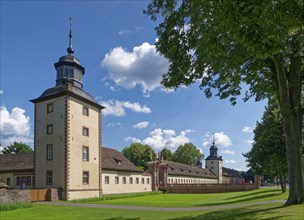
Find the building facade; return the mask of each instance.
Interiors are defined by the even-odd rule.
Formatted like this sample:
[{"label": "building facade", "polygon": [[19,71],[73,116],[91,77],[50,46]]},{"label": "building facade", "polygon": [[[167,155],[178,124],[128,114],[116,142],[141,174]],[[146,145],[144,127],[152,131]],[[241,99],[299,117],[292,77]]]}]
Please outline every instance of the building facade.
[{"label": "building facade", "polygon": [[209,156],[205,159],[205,165],[206,169],[210,170],[218,179],[218,182],[216,183],[221,183],[223,182],[222,175],[223,177],[222,168],[223,170],[222,161],[222,157],[218,155],[218,149],[214,142],[213,143],[209,150],[210,152]]},{"label": "building facade", "polygon": [[34,184],[35,188],[58,188],[62,189],[63,199],[71,199],[102,196],[101,173],[101,148],[102,144],[101,133],[101,110],[104,108],[96,102],[92,96],[83,90],[83,76],[86,70],[81,65],[79,60],[74,55],[74,51],[72,47],[72,33],[70,29],[69,39],[70,37],[69,46],[67,50],[68,54],[60,57],[59,61],[55,63],[56,75],[56,85],[43,92],[41,96],[35,99],[31,100],[35,105],[34,158],[35,181]]},{"label": "building facade", "polygon": [[34,188],[34,183],[33,185],[34,177],[34,172],[33,168],[34,154],[30,152],[31,153],[21,153],[9,155],[0,155],[0,182],[1,182],[7,185],[9,189],[30,189]]}]

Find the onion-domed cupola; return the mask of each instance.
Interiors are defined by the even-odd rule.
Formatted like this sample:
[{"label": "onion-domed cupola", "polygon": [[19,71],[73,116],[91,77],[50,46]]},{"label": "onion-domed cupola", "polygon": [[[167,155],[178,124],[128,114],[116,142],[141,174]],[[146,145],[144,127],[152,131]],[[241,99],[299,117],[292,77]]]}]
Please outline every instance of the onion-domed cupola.
[{"label": "onion-domed cupola", "polygon": [[67,49],[68,54],[63,56],[59,58],[59,61],[54,64],[56,71],[57,71],[56,86],[60,86],[65,84],[67,80],[68,81],[72,82],[75,87],[82,88],[83,86],[83,76],[85,72],[85,68],[81,65],[79,59],[77,59],[74,55],[74,50],[72,46],[72,34],[71,21],[71,17],[70,19],[70,23],[69,42],[69,46]]}]

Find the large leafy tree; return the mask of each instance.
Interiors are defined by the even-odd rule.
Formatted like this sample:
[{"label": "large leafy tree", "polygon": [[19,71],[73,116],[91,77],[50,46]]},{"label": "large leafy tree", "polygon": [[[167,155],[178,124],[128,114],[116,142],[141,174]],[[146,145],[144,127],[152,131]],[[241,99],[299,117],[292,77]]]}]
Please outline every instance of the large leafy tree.
[{"label": "large leafy tree", "polygon": [[185,164],[196,166],[198,161],[201,161],[204,157],[204,156],[201,152],[200,154],[200,150],[195,147],[192,143],[187,143],[183,145],[180,145],[174,153],[173,152],[172,161],[173,161]]},{"label": "large leafy tree", "polygon": [[176,88],[182,85],[189,85],[195,82],[199,82],[207,97],[211,97],[213,93],[222,99],[227,98],[234,104],[241,93],[242,86],[245,82],[248,86],[244,100],[248,99],[254,95],[257,101],[274,94],[277,97],[282,114],[287,150],[290,189],[287,204],[294,204],[303,202],[303,189],[301,155],[302,110],[301,105],[301,92],[304,64],[303,52],[304,32],[304,2],[296,0],[266,0],[262,1],[230,0],[185,0],[181,1],[175,0],[152,0],[145,11],[154,21],[160,16],[164,17],[156,28],[158,39],[156,44],[157,50],[171,61],[168,72],[163,75],[162,84],[168,88]]},{"label": "large leafy tree", "polygon": [[171,161],[173,156],[173,153],[171,152],[172,151],[166,148],[163,148],[161,152],[160,153],[162,157],[164,160],[168,160]]},{"label": "large leafy tree", "polygon": [[13,144],[9,145],[2,150],[2,153],[6,155],[7,154],[13,154],[25,152],[32,152],[32,148],[28,145],[22,142],[13,142]]},{"label": "large leafy tree", "polygon": [[285,192],[286,188],[285,181],[286,183],[287,170],[286,147],[282,122],[281,114],[276,104],[274,103],[269,103],[266,109],[262,118],[261,122],[258,122],[254,131],[254,143],[251,150],[243,155],[245,156],[249,166],[253,169],[255,173],[261,175],[265,173],[269,174],[272,176],[278,176],[280,181],[282,192]]},{"label": "large leafy tree", "polygon": [[123,155],[130,160],[133,164],[137,166],[141,169],[146,170],[147,168],[147,162],[151,161],[156,159],[156,154],[155,152],[150,146],[141,144],[142,143],[134,143],[129,147],[125,147],[122,151]]}]

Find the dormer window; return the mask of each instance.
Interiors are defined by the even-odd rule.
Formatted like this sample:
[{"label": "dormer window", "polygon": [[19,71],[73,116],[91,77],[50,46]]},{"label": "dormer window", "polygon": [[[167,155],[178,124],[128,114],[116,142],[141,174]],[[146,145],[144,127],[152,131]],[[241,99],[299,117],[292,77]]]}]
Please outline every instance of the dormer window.
[{"label": "dormer window", "polygon": [[185,172],[183,171],[185,170],[181,169],[180,168],[181,172]]},{"label": "dormer window", "polygon": [[119,165],[122,165],[122,161],[116,158],[114,158],[115,162]]},{"label": "dormer window", "polygon": [[173,172],[174,170],[174,168],[172,167],[170,167]]}]

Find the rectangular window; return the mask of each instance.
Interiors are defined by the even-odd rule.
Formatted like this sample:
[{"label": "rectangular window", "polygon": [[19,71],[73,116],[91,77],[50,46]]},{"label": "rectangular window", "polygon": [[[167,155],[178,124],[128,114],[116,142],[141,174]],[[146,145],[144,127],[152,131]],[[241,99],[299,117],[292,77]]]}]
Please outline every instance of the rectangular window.
[{"label": "rectangular window", "polygon": [[211,164],[214,164],[214,161],[211,161]]},{"label": "rectangular window", "polygon": [[109,184],[109,176],[105,176],[105,184]]},{"label": "rectangular window", "polygon": [[26,185],[32,185],[32,181],[31,176],[27,176],[26,183]]},{"label": "rectangular window", "polygon": [[49,170],[46,172],[46,184],[48,185],[52,185],[53,183],[53,172]]},{"label": "rectangular window", "polygon": [[124,184],[126,184],[126,177],[123,177],[122,182]]},{"label": "rectangular window", "polygon": [[16,184],[19,185],[21,185],[21,177],[18,176],[16,180]]},{"label": "rectangular window", "polygon": [[82,130],[83,136],[89,136],[89,128],[83,127],[83,132]]},{"label": "rectangular window", "polygon": [[145,182],[143,177],[142,180],[142,184],[146,183]]},{"label": "rectangular window", "polygon": [[83,107],[83,115],[88,116],[89,116],[89,108],[85,107]]},{"label": "rectangular window", "polygon": [[46,159],[49,160],[53,160],[53,145],[52,144],[48,144],[46,147]]},{"label": "rectangular window", "polygon": [[83,184],[89,184],[89,172],[87,171],[83,171]]},{"label": "rectangular window", "polygon": [[49,103],[48,105],[47,103],[47,113],[49,113],[53,112],[53,103]]},{"label": "rectangular window", "polygon": [[89,161],[89,147],[83,146],[82,157],[83,157],[83,161]]},{"label": "rectangular window", "polygon": [[139,184],[139,178],[136,178],[136,184]]},{"label": "rectangular window", "polygon": [[[147,180],[147,184],[151,184],[148,182],[150,182],[148,177]],[[169,180],[170,182],[170,179]]]},{"label": "rectangular window", "polygon": [[53,124],[48,124],[47,127],[47,134],[53,134]]},{"label": "rectangular window", "polygon": [[117,175],[115,178],[115,184],[119,184],[119,177]]},{"label": "rectangular window", "polygon": [[129,179],[129,184],[133,184],[133,178],[131,176]]}]

